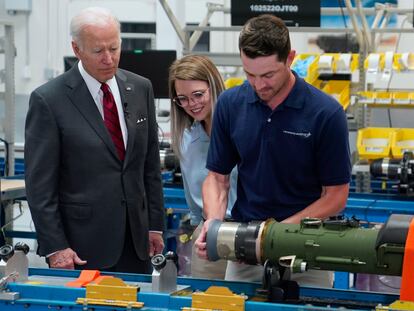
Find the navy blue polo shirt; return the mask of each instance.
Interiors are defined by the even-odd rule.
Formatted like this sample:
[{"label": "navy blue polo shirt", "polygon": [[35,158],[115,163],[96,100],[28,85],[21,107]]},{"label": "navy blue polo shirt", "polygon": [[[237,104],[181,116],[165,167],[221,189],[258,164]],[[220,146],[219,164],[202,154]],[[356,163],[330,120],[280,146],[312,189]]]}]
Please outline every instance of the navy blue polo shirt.
[{"label": "navy blue polo shirt", "polygon": [[298,212],[320,198],[322,186],[328,186],[345,184],[350,181],[351,169],[347,122],[343,109],[335,99],[310,85],[295,74],[296,81],[288,97],[272,111],[257,95],[247,81],[222,93],[218,100],[214,115],[211,139],[206,167],[210,170],[225,175],[229,174],[234,166],[238,165],[237,199],[232,210],[232,216],[237,221],[263,220],[271,217],[280,221]]}]

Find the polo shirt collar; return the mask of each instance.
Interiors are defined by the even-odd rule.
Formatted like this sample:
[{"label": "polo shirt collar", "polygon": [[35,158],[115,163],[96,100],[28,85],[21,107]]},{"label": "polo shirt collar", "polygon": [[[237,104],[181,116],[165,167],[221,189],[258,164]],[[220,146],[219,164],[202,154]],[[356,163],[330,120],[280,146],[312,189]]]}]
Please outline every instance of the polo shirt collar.
[{"label": "polo shirt collar", "polygon": [[292,70],[293,75],[294,73],[295,79],[295,83],[292,89],[287,97],[281,104],[281,105],[297,109],[302,109],[305,103],[306,93],[305,91],[304,93],[305,87],[305,81],[297,75],[295,71]]},{"label": "polo shirt collar", "polygon": [[[291,91],[287,97],[278,107],[279,109],[282,107],[288,107],[298,109],[302,109],[305,102],[306,95],[304,89],[305,84],[304,80],[297,75],[295,71],[291,70],[295,77],[295,83]],[[247,80],[244,82],[246,89],[246,97],[247,103],[254,103],[258,102],[263,103],[263,102],[258,96]]]},{"label": "polo shirt collar", "polygon": [[262,102],[253,88],[248,81],[249,80],[245,80],[242,86],[246,91],[246,101],[247,103],[251,103]]}]

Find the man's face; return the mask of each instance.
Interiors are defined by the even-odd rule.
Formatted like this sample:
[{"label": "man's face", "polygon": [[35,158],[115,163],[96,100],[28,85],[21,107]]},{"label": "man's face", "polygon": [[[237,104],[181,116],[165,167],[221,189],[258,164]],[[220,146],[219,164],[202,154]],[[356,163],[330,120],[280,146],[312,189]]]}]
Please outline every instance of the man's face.
[{"label": "man's face", "polygon": [[290,66],[294,58],[295,52],[291,51],[286,61],[281,63],[276,55],[264,56],[257,57],[253,59],[248,57],[241,51],[241,61],[248,80],[251,85],[258,95],[263,101],[268,102],[273,98],[278,95],[285,85],[286,85],[291,73]]},{"label": "man's face", "polygon": [[84,68],[92,77],[101,82],[105,82],[114,76],[118,67],[120,57],[121,45],[118,29],[114,22],[104,27],[100,26],[86,26],[83,30],[80,37],[80,45],[72,40],[72,47],[77,58],[81,60]]}]

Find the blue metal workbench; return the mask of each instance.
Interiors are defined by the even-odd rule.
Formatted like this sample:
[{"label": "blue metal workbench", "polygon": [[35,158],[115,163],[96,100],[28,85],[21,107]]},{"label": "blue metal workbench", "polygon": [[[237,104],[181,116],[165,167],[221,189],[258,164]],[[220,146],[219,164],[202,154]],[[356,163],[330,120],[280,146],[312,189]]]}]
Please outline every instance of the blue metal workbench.
[{"label": "blue metal workbench", "polygon": [[[259,286],[259,283],[233,282],[217,281],[186,278],[178,278],[177,284],[188,288],[187,292],[198,290],[205,290],[212,285],[225,286],[237,294],[243,293],[249,297],[245,304],[245,311],[296,310],[333,310],[339,307],[338,302],[343,301],[348,310],[372,310],[377,304],[388,305],[399,298],[395,295],[344,290],[303,287],[300,291],[300,296],[308,304],[294,303],[278,303],[258,302],[250,300]],[[58,279],[62,285],[67,281],[71,281],[79,275],[79,271],[44,269],[30,269],[29,282],[23,283],[9,283],[7,290],[18,292],[20,296],[17,300],[11,301],[0,300],[0,310],[5,311],[22,310],[26,311],[37,310],[126,310],[119,307],[87,306],[76,304],[75,300],[80,297],[85,297],[85,288],[71,288],[61,285],[49,285],[47,278]],[[191,294],[179,294],[155,293],[145,289],[144,285],[138,295],[138,301],[144,302],[144,307],[140,310],[179,310],[183,307],[191,307]],[[151,275],[124,274],[109,273],[126,281],[136,283],[141,286],[151,282]],[[34,281],[30,278],[42,277],[44,281]],[[308,305],[311,300],[316,305]]]},{"label": "blue metal workbench", "polygon": [[[410,197],[399,195],[374,193],[376,194],[356,193],[351,192],[349,195],[344,213],[348,218],[354,216],[362,221],[372,223],[383,223],[388,219],[391,214],[414,214],[414,197]],[[164,197],[165,207],[172,210],[175,213],[188,213],[188,209],[186,205],[183,189],[174,187],[164,187]]]}]

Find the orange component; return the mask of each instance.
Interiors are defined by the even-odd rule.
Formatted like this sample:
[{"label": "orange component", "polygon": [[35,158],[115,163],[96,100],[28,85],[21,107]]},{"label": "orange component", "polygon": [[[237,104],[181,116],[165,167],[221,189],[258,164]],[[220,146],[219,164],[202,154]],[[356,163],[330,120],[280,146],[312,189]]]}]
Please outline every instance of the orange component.
[{"label": "orange component", "polygon": [[76,280],[66,283],[66,286],[71,287],[77,287],[79,288],[85,286],[96,279],[100,276],[100,271],[98,270],[82,270],[79,276]]},{"label": "orange component", "polygon": [[410,224],[405,245],[403,264],[402,273],[401,287],[400,294],[400,300],[405,301],[409,301],[414,302],[414,288],[413,284],[414,276],[414,218]]}]

